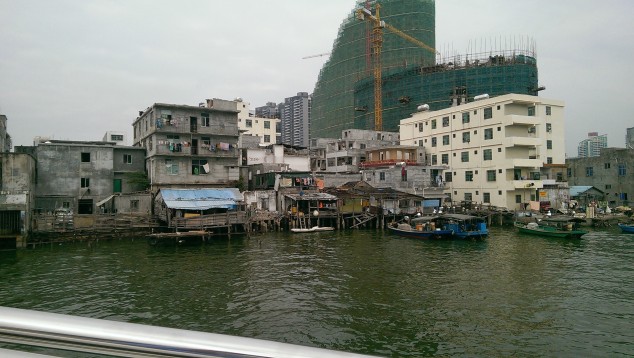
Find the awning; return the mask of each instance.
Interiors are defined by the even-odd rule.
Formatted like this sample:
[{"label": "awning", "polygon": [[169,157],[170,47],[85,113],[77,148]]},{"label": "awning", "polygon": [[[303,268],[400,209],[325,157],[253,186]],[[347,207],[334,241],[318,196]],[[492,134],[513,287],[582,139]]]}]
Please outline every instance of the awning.
[{"label": "awning", "polygon": [[106,198],[96,203],[97,208],[98,207],[105,204],[107,202],[111,200],[114,196],[115,195],[111,195]]}]

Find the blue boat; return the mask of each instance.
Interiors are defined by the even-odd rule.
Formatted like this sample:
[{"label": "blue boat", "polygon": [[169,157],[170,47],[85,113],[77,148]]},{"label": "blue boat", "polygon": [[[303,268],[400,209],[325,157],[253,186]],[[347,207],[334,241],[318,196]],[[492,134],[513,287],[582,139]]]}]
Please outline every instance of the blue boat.
[{"label": "blue boat", "polygon": [[489,232],[484,219],[476,216],[459,214],[443,214],[437,218],[436,223],[444,230],[449,230],[453,231],[453,236],[462,239],[478,239],[487,237]]},{"label": "blue boat", "polygon": [[630,225],[624,224],[619,223],[618,226],[621,228],[622,232],[627,233],[634,233],[634,225]]}]

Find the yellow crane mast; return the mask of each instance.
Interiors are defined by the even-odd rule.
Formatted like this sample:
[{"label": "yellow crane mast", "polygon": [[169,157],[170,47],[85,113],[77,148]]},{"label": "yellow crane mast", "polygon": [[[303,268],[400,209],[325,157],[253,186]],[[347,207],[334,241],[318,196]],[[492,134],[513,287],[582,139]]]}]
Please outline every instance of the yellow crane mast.
[{"label": "yellow crane mast", "polygon": [[374,86],[375,124],[375,131],[383,131],[382,118],[383,107],[382,102],[382,68],[381,55],[383,40],[383,28],[387,28],[391,32],[408,41],[412,42],[418,46],[430,51],[435,54],[436,50],[413,37],[386,23],[380,19],[380,4],[375,4],[375,16],[368,8],[361,8],[357,10],[357,18],[360,20],[369,20],[372,24],[372,43],[373,65]]}]

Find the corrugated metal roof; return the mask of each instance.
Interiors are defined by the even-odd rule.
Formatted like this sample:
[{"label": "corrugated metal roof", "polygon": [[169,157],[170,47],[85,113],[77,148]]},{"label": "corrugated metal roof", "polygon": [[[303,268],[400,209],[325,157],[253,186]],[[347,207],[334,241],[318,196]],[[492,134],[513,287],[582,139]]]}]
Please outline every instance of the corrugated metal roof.
[{"label": "corrugated metal roof", "polygon": [[236,202],[244,200],[238,188],[226,188],[224,189],[162,189],[160,193],[167,207],[171,209],[196,210],[204,210],[212,208],[223,208],[228,209],[236,207]]},{"label": "corrugated metal roof", "polygon": [[589,190],[593,186],[570,186],[569,191],[570,189],[570,195],[571,197],[575,197]]}]

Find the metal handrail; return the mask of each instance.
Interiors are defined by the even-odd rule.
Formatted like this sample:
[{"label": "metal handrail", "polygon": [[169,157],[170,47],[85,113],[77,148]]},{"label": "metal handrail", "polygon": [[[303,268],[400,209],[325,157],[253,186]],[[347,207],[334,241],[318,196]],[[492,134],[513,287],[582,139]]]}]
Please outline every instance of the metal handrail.
[{"label": "metal handrail", "polygon": [[109,355],[121,357],[226,357],[237,358],[270,357],[327,357],[369,357],[357,354],[249,338],[121,322],[6,307],[0,307],[0,342]]}]

